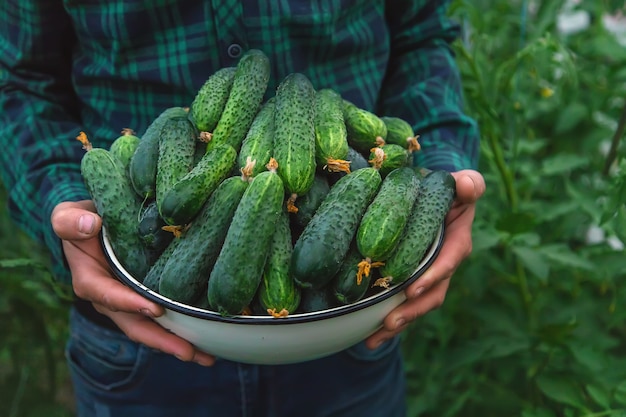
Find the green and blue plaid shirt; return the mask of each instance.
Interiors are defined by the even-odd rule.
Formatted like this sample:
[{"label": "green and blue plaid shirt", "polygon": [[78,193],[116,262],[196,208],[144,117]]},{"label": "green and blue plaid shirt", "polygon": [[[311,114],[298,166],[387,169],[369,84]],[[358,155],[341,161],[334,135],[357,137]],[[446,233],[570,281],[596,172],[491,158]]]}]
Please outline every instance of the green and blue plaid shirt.
[{"label": "green and blue plaid shirt", "polygon": [[54,235],[49,220],[52,209],[59,201],[89,199],[80,175],[80,160],[84,152],[75,138],[80,131],[85,131],[95,147],[107,147],[126,126],[140,133],[165,107],[188,106],[204,81],[218,68],[235,65],[244,50],[257,47],[268,55],[273,69],[267,95],[273,95],[277,84],[290,72],[306,73],[316,88],[331,87],[359,106],[382,115],[393,115],[412,122],[423,146],[417,161],[421,166],[451,170],[477,167],[478,135],[475,123],[463,113],[459,75],[449,43],[458,36],[458,27],[446,18],[447,1],[425,0],[204,0],[1,0],[0,5],[0,107],[1,175],[9,194],[9,209],[17,223],[34,238],[47,244],[52,252],[58,279],[69,282],[58,238]]}]

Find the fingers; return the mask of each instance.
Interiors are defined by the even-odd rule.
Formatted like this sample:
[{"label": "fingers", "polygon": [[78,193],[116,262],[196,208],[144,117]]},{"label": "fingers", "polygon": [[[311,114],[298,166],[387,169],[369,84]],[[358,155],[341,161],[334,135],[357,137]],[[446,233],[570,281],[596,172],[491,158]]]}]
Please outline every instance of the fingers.
[{"label": "fingers", "polygon": [[214,364],[215,358],[207,353],[197,350],[193,345],[181,338],[167,331],[157,323],[145,317],[134,314],[119,312],[113,312],[108,315],[129,338],[134,341],[174,356],[183,361],[193,361],[204,366],[210,366]]},{"label": "fingers", "polygon": [[366,340],[366,346],[372,350],[387,340],[403,331],[411,322],[431,311],[440,307],[443,303],[449,286],[450,280],[447,279],[439,282],[427,292],[419,296],[409,298],[403,303],[387,315],[383,323],[383,327]]},{"label": "fingers", "polygon": [[54,209],[51,216],[51,223],[54,231],[62,240],[83,240],[92,238],[100,232],[102,221],[100,217],[95,212],[95,208],[91,200],[85,200],[76,202],[64,202],[57,205]]}]

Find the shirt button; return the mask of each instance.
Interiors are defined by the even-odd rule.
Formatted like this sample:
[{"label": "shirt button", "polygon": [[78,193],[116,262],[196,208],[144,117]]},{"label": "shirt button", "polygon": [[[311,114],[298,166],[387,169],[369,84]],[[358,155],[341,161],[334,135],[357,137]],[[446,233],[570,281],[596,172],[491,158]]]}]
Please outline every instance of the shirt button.
[{"label": "shirt button", "polygon": [[227,51],[229,57],[234,58],[238,58],[241,56],[242,52],[242,47],[238,44],[232,44],[228,46]]}]

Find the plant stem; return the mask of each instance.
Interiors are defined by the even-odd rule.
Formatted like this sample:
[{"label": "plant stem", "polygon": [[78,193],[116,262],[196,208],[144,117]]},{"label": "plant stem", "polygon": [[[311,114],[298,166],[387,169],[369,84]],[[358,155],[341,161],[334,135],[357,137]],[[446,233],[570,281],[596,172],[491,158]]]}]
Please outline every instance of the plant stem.
[{"label": "plant stem", "polygon": [[609,174],[610,168],[614,162],[617,157],[617,150],[621,139],[624,133],[626,126],[626,103],[622,110],[622,112],[616,130],[613,136],[611,146],[604,166],[603,175],[606,176]]}]

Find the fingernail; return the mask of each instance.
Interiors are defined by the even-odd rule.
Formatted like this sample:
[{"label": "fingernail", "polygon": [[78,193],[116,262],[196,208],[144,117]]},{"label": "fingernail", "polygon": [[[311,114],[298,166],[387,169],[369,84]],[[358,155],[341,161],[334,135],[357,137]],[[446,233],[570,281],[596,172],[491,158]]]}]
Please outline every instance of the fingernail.
[{"label": "fingernail", "polygon": [[414,293],[414,297],[418,297],[424,290],[424,287],[420,287],[416,289]]},{"label": "fingernail", "polygon": [[81,215],[78,222],[78,228],[79,232],[86,234],[90,234],[93,232],[94,228],[95,220],[93,215],[89,215],[85,214],[86,215]]},{"label": "fingernail", "polygon": [[211,366],[214,364],[214,360],[211,358],[205,357],[204,355],[200,355],[196,353],[194,356],[193,361],[198,364],[202,366]]},{"label": "fingernail", "polygon": [[394,324],[394,330],[396,330],[402,327],[406,322],[403,318],[400,318],[396,320]]},{"label": "fingernail", "polygon": [[148,309],[144,308],[140,309],[139,312],[143,315],[148,317],[153,318],[155,317],[153,313]]}]

